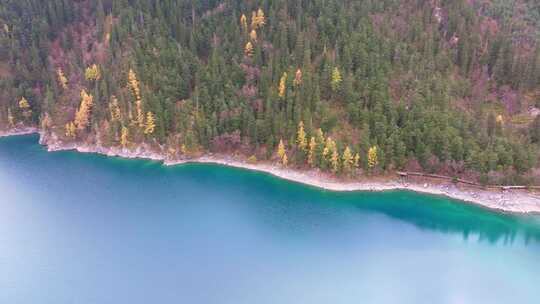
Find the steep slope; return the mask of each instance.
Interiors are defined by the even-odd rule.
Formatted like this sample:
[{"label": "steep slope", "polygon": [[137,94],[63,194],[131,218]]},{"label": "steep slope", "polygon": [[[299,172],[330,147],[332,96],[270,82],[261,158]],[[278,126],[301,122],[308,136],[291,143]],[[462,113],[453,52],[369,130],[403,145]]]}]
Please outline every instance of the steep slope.
[{"label": "steep slope", "polygon": [[[39,125],[48,132],[57,134],[64,142],[98,142],[103,145],[134,148],[143,142],[171,155],[197,155],[207,152],[240,153],[253,159],[271,159],[294,166],[315,167],[345,175],[382,173],[398,169],[421,170],[471,178],[492,183],[540,183],[534,171],[538,157],[540,118],[536,117],[540,93],[540,50],[536,36],[530,34],[537,24],[534,14],[521,15],[522,9],[515,9],[509,18],[497,11],[504,3],[459,0],[267,1],[237,1],[138,0],[134,1],[0,0],[0,22],[3,27],[0,50],[1,97],[0,128],[8,129],[21,125]],[[515,7],[534,3],[515,0]]]}]

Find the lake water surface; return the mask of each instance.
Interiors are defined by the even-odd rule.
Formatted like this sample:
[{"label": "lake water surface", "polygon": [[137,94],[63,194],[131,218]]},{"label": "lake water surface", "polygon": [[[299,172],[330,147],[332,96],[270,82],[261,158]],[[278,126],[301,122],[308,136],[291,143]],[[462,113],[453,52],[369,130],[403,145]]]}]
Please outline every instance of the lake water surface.
[{"label": "lake water surface", "polygon": [[335,193],[289,182],[264,174],[214,165],[192,165],[165,167],[156,162],[120,159],[72,152],[47,153],[37,142],[37,136],[0,138],[0,303],[13,304],[230,303],[496,303],[540,303],[540,217],[505,215],[444,198],[401,191],[381,193]]}]

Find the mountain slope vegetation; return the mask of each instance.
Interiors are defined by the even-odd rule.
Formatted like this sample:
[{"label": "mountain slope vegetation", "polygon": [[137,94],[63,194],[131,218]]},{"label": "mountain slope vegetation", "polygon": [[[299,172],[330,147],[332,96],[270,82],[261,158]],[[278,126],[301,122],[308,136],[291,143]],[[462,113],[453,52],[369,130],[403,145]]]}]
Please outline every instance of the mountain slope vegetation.
[{"label": "mountain slope vegetation", "polygon": [[433,172],[479,180],[488,183],[540,183],[538,165],[540,134],[540,47],[538,40],[538,8],[534,1],[399,0],[200,0],[0,0],[0,129],[35,125],[67,142],[86,142],[129,149],[145,143],[173,157],[194,156],[209,152],[238,153],[253,160],[272,159],[289,166],[318,168],[341,175],[378,174],[400,170]]}]

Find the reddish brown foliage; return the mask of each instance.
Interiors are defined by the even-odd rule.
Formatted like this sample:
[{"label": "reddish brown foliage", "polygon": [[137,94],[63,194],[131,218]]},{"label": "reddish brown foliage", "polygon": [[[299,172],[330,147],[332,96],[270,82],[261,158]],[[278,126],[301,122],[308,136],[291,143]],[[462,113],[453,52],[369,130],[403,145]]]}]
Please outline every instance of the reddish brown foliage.
[{"label": "reddish brown foliage", "polygon": [[211,148],[213,152],[229,152],[238,150],[242,144],[242,140],[240,135],[240,131],[237,130],[232,133],[226,133],[222,135],[215,137],[212,141]]}]

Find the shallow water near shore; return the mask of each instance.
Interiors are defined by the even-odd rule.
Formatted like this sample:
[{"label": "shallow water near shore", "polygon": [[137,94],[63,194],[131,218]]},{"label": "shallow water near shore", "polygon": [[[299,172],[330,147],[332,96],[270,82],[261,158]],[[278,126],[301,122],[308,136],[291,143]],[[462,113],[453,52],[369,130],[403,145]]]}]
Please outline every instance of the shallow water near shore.
[{"label": "shallow water near shore", "polygon": [[48,152],[37,143],[38,136],[0,137],[0,303],[400,303],[538,303],[540,299],[540,216],[502,214],[446,198],[401,191],[378,193],[341,193],[322,190],[282,180],[266,174],[215,165],[193,164],[171,167],[144,160],[129,160],[72,152]]}]

